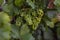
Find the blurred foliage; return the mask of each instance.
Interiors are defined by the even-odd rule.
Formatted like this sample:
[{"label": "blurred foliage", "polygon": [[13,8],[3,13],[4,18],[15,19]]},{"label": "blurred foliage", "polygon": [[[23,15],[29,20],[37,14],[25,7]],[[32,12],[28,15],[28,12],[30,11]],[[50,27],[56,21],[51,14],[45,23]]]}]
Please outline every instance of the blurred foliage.
[{"label": "blurred foliage", "polygon": [[[47,24],[45,25],[51,27],[49,28],[54,28],[55,19],[50,20],[52,19],[49,20],[51,21],[47,20],[50,19],[46,16],[43,15],[45,15],[44,10],[46,6],[46,1],[48,0],[0,0],[0,4],[2,8],[0,10],[2,9],[2,11],[0,13],[0,40],[12,40],[16,39],[23,40],[34,40],[35,39],[32,35],[32,33],[36,30],[37,30],[38,27],[41,22],[43,21]],[[43,20],[42,21],[42,19],[43,19]],[[54,21],[54,22],[53,23],[53,21]],[[44,23],[43,22],[43,24],[44,24]]]},{"label": "blurred foliage", "polygon": [[1,6],[4,0],[0,0],[0,4]]},{"label": "blurred foliage", "polygon": [[58,11],[59,13],[60,11],[60,0],[55,0],[54,3]]}]

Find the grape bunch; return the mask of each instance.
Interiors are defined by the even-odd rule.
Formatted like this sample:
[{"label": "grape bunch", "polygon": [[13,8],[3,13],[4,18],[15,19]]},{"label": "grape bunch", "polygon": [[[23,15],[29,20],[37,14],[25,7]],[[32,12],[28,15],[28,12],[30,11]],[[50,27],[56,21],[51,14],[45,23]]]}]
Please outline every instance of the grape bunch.
[{"label": "grape bunch", "polygon": [[44,14],[42,9],[38,9],[37,11],[32,10],[29,12],[21,12],[20,15],[16,20],[16,25],[20,26],[24,24],[27,24],[28,27],[28,25],[34,30],[36,30],[38,26],[38,25],[41,21],[42,17]]}]

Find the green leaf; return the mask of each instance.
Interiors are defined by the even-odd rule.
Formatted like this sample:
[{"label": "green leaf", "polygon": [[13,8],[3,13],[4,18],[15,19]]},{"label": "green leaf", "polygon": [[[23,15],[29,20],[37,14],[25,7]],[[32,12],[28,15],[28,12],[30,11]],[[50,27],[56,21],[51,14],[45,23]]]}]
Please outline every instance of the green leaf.
[{"label": "green leaf", "polygon": [[55,5],[60,7],[60,0],[55,0],[54,3]]},{"label": "green leaf", "polygon": [[15,2],[14,2],[16,6],[21,7],[25,1],[26,0],[15,0]]},{"label": "green leaf", "polygon": [[11,36],[14,38],[19,39],[20,38],[19,31],[19,27],[15,26],[17,25],[12,25],[12,29]]},{"label": "green leaf", "polygon": [[33,1],[31,0],[26,0],[26,2],[33,8],[31,9],[35,9],[35,5]]},{"label": "green leaf", "polygon": [[1,32],[0,35],[0,40],[9,40],[11,37],[9,32]]},{"label": "green leaf", "polygon": [[21,35],[22,40],[34,40],[33,36],[29,33],[26,34],[25,33],[22,37]]},{"label": "green leaf", "polygon": [[8,12],[10,12],[10,9],[8,4],[6,4],[2,6],[3,10],[3,11]]},{"label": "green leaf", "polygon": [[60,0],[55,0],[54,3],[56,7],[58,12],[60,12]]},{"label": "green leaf", "polygon": [[28,26],[25,24],[24,24],[21,29],[20,34],[21,40],[32,40],[30,39],[34,40],[34,39],[30,33],[29,32]]},{"label": "green leaf", "polygon": [[11,32],[10,33],[11,29],[10,27],[12,27],[8,24],[5,24],[4,27],[0,28],[0,40],[8,40],[12,37],[10,36]]}]

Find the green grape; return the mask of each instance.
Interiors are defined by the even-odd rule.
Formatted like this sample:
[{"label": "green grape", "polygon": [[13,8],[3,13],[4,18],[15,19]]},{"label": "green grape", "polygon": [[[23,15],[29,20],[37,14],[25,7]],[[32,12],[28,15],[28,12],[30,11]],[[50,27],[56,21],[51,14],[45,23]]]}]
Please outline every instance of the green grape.
[{"label": "green grape", "polygon": [[15,0],[15,2],[14,2],[16,6],[20,7],[21,6],[22,6],[25,1],[26,0]]},{"label": "green grape", "polygon": [[27,14],[26,16],[25,14],[25,19],[27,23],[27,24],[32,25],[32,20],[31,16]]},{"label": "green grape", "polygon": [[22,22],[22,18],[20,17],[16,19],[16,24],[17,26],[21,26]]},{"label": "green grape", "polygon": [[38,12],[38,16],[39,14],[41,18],[44,14],[42,9],[39,9]]},{"label": "green grape", "polygon": [[40,17],[36,17],[36,19],[39,23],[41,20],[41,18]]},{"label": "green grape", "polygon": [[38,26],[37,22],[36,24],[33,24],[32,27],[33,30],[36,30]]},{"label": "green grape", "polygon": [[37,29],[37,25],[38,23],[36,19],[34,17],[32,21],[33,23],[31,27],[34,31],[35,30]]},{"label": "green grape", "polygon": [[10,22],[10,18],[8,14],[3,12],[0,12],[0,23],[5,23],[3,24],[8,23]]},{"label": "green grape", "polygon": [[33,13],[32,11],[32,16],[36,17],[37,15],[38,14],[34,11]]}]

